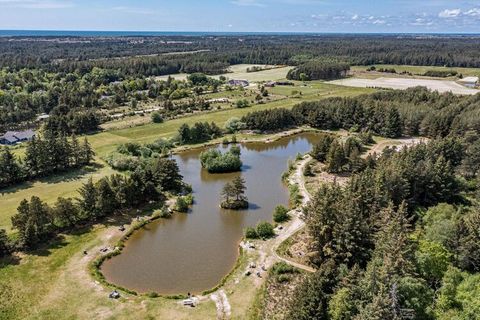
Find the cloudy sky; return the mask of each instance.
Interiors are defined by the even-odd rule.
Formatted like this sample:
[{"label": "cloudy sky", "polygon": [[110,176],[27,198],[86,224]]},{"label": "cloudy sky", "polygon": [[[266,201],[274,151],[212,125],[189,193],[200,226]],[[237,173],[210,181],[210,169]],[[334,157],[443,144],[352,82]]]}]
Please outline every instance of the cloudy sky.
[{"label": "cloudy sky", "polygon": [[31,0],[0,0],[0,29],[85,30],[165,31],[221,31],[254,32],[425,32],[480,33],[480,1],[444,0],[213,0]]}]

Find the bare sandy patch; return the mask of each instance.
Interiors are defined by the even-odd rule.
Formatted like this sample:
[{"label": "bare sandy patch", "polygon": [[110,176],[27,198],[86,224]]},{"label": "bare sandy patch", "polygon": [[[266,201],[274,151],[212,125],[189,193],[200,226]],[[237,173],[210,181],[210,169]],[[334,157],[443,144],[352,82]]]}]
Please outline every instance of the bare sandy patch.
[{"label": "bare sandy patch", "polygon": [[479,93],[480,90],[467,88],[453,81],[443,80],[420,79],[408,78],[391,78],[381,77],[376,79],[371,79],[351,78],[331,81],[328,83],[332,84],[352,87],[369,88],[385,88],[405,90],[406,89],[419,86],[427,87],[428,89],[442,93],[446,92],[450,92],[461,95],[473,95]]}]

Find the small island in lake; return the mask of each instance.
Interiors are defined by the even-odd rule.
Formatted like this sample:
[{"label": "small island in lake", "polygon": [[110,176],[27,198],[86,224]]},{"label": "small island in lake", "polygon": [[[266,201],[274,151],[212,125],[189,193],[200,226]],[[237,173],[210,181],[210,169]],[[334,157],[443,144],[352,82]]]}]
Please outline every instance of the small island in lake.
[{"label": "small island in lake", "polygon": [[244,179],[240,177],[236,177],[232,182],[226,184],[222,190],[222,196],[223,200],[219,206],[224,209],[237,210],[248,209],[249,205],[247,197],[245,195],[246,187]]},{"label": "small island in lake", "polygon": [[216,149],[212,149],[205,151],[200,154],[200,160],[203,168],[207,169],[209,173],[229,173],[234,172],[241,171],[242,163],[240,159],[240,148],[237,146],[232,146],[229,152],[223,153]]}]

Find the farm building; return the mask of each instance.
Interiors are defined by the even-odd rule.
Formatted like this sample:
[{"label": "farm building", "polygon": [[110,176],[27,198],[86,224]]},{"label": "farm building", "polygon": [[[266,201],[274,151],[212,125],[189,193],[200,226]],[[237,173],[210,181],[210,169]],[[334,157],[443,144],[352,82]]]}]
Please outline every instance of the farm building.
[{"label": "farm building", "polygon": [[0,136],[0,144],[9,145],[14,145],[23,142],[32,140],[35,136],[35,132],[34,131],[29,129],[29,130],[22,131],[16,132],[10,131],[6,132],[3,136]]},{"label": "farm building", "polygon": [[479,81],[479,77],[465,77],[465,78],[458,80],[458,82],[467,87],[474,88],[478,85]]},{"label": "farm building", "polygon": [[229,85],[236,86],[246,87],[250,85],[249,81],[245,80],[237,80],[231,79],[233,80],[229,80],[228,83]]}]

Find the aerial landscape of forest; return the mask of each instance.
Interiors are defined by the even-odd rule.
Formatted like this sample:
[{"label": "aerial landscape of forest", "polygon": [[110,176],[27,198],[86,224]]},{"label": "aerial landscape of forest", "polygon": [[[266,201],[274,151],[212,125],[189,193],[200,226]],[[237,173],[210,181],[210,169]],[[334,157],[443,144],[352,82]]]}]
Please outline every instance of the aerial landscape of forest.
[{"label": "aerial landscape of forest", "polygon": [[[136,7],[128,1],[112,8],[69,1],[0,1],[0,142],[0,319],[215,319],[356,320],[371,319],[480,320],[480,34],[480,9],[463,0],[451,7],[440,1],[430,0],[416,8],[413,1],[382,3],[372,14],[353,1],[281,1],[275,5],[269,0],[226,1],[219,4],[166,4],[170,16],[161,14],[155,0]],[[277,18],[304,16],[294,23],[277,23]],[[213,13],[225,26],[211,25]],[[96,19],[110,10],[110,20]],[[91,28],[79,18],[90,18]]]}]

